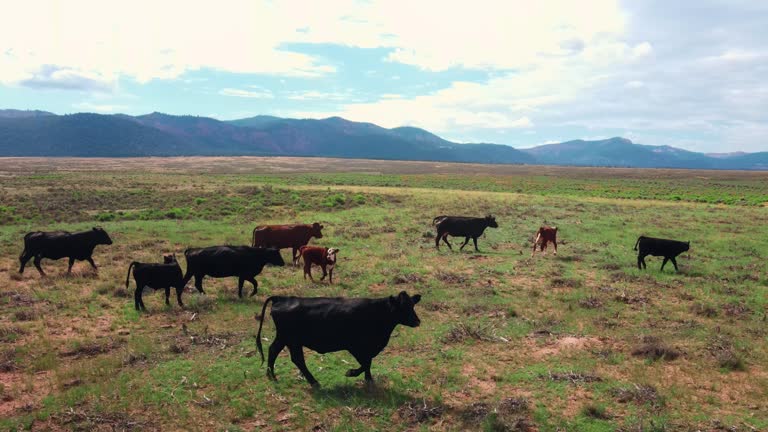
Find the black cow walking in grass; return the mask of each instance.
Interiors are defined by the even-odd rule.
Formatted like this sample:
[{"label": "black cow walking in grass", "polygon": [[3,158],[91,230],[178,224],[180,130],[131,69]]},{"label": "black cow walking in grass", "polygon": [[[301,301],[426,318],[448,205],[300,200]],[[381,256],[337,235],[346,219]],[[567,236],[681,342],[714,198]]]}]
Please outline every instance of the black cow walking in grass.
[{"label": "black cow walking in grass", "polygon": [[143,289],[146,287],[165,290],[165,301],[166,305],[170,304],[169,300],[171,287],[175,288],[177,299],[179,306],[183,307],[182,298],[182,293],[185,286],[181,269],[176,259],[175,255],[163,255],[164,263],[142,263],[134,261],[129,265],[126,280],[126,288],[128,288],[132,268],[133,274],[136,285],[136,290],[134,296],[136,310],[142,310],[146,311],[142,296]]},{"label": "black cow walking in grass", "polygon": [[477,239],[483,234],[485,229],[489,227],[494,228],[499,228],[494,216],[489,215],[483,218],[458,216],[442,216],[438,216],[433,219],[433,224],[437,229],[437,234],[435,238],[435,244],[438,251],[441,238],[452,251],[452,247],[447,238],[448,235],[461,237],[465,237],[465,241],[460,248],[461,251],[466,246],[471,238],[474,244],[475,250],[479,252],[477,243]]},{"label": "black cow walking in grass", "polygon": [[19,273],[23,273],[25,266],[30,259],[34,258],[33,263],[42,276],[46,275],[40,265],[43,258],[57,260],[66,257],[70,258],[67,273],[71,273],[75,260],[87,260],[96,271],[97,267],[92,257],[93,251],[97,245],[112,245],[112,240],[104,229],[95,227],[91,230],[73,233],[65,231],[44,232],[40,231],[27,233],[24,237],[24,249],[19,258],[20,262]]},{"label": "black cow walking in grass", "polygon": [[316,386],[318,382],[308,370],[304,361],[303,346],[322,354],[344,350],[350,352],[360,364],[359,368],[347,370],[346,377],[356,377],[364,372],[366,381],[370,383],[372,379],[370,368],[373,359],[387,346],[391,333],[398,324],[414,327],[420,326],[420,321],[414,310],[414,305],[420,301],[421,295],[410,296],[404,290],[397,296],[371,299],[363,298],[354,299],[338,298],[309,298],[276,296],[268,298],[263,305],[257,337],[257,346],[263,362],[264,358],[261,340],[261,332],[268,302],[272,302],[271,314],[276,328],[276,336],[269,348],[267,376],[275,380],[274,363],[279,353],[287,346],[290,351],[291,359],[311,385]]},{"label": "black cow walking in grass", "polygon": [[660,271],[663,271],[665,264],[670,260],[678,272],[678,267],[676,261],[676,257],[680,254],[689,250],[690,245],[690,241],[686,242],[640,236],[635,245],[634,250],[638,251],[637,264],[639,269],[646,269],[645,257],[649,255],[656,256],[660,256],[664,257]]},{"label": "black cow walking in grass", "polygon": [[184,287],[194,275],[195,279],[195,286],[200,293],[205,293],[202,284],[203,279],[206,275],[217,278],[236,276],[239,278],[238,285],[238,294],[241,299],[244,281],[248,281],[254,286],[250,296],[256,295],[258,284],[254,277],[260,274],[266,264],[284,267],[285,263],[278,249],[257,248],[248,246],[214,246],[205,248],[190,248],[185,251],[187,266],[183,281]]}]

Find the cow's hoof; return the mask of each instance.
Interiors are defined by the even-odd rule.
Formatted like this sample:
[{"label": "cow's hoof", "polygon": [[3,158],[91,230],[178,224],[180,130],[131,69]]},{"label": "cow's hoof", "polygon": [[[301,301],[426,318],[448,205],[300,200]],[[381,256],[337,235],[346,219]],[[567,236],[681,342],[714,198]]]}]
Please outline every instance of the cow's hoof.
[{"label": "cow's hoof", "polygon": [[350,369],[346,371],[345,376],[348,377],[355,377],[360,375],[361,371],[360,371],[356,369]]},{"label": "cow's hoof", "polygon": [[311,387],[313,390],[317,390],[321,388],[321,386],[319,382],[315,381],[310,383]]},{"label": "cow's hoof", "polygon": [[277,379],[273,371],[269,369],[268,369],[266,374],[267,378],[271,380],[272,381],[277,381]]}]

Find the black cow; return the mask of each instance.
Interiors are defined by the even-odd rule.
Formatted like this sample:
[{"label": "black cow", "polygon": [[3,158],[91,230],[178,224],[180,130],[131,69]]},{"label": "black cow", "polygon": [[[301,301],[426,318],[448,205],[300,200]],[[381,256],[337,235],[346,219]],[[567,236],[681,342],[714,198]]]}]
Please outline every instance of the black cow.
[{"label": "black cow", "polygon": [[73,233],[65,231],[44,232],[40,231],[27,233],[24,237],[24,249],[19,258],[21,266],[18,273],[23,273],[25,266],[29,260],[34,257],[34,265],[42,276],[46,275],[40,264],[43,258],[57,260],[66,257],[70,258],[67,273],[70,273],[75,260],[87,260],[96,271],[97,267],[92,258],[94,248],[98,245],[112,245],[112,240],[105,230],[101,228],[95,227],[91,230]]},{"label": "black cow", "polygon": [[640,236],[635,245],[634,250],[638,252],[637,264],[639,269],[646,269],[645,257],[649,255],[656,256],[664,256],[660,271],[662,271],[666,263],[670,260],[678,272],[678,267],[676,261],[676,257],[680,254],[689,250],[690,245],[690,241],[686,242]]},{"label": "black cow", "polygon": [[322,353],[348,350],[360,364],[359,368],[347,370],[346,376],[355,377],[363,373],[367,382],[371,382],[371,362],[388,344],[391,333],[398,324],[414,327],[420,326],[420,321],[413,308],[421,299],[420,295],[410,296],[403,290],[398,296],[371,299],[363,298],[354,299],[340,298],[310,298],[275,296],[268,298],[263,305],[257,337],[257,345],[263,364],[264,358],[261,340],[261,333],[267,304],[272,301],[271,315],[276,326],[276,336],[269,348],[267,376],[275,380],[274,363],[279,353],[287,346],[290,351],[291,359],[311,385],[316,386],[318,382],[308,370],[304,360],[303,347]]},{"label": "black cow", "polygon": [[447,235],[465,237],[465,241],[460,248],[461,251],[468,243],[471,237],[474,243],[475,250],[479,252],[477,241],[487,227],[499,228],[494,216],[489,215],[483,218],[458,216],[442,216],[438,216],[433,219],[433,223],[437,228],[437,234],[435,240],[436,247],[439,251],[439,243],[441,238],[452,250],[451,244],[447,240]]},{"label": "black cow", "polygon": [[190,248],[185,251],[187,266],[182,285],[186,285],[193,276],[195,277],[195,286],[200,293],[205,293],[202,284],[203,279],[206,275],[218,278],[234,276],[239,277],[238,286],[238,294],[241,299],[244,281],[249,281],[253,286],[252,296],[256,294],[258,284],[254,277],[260,273],[266,264],[284,267],[285,263],[278,249],[269,249],[246,246],[214,246],[205,248]]},{"label": "black cow", "polygon": [[146,287],[165,290],[165,302],[168,306],[171,286],[175,288],[179,306],[183,307],[181,296],[184,288],[183,277],[181,269],[176,259],[175,255],[163,255],[164,263],[142,263],[134,261],[129,265],[126,280],[126,288],[128,288],[132,267],[134,279],[136,283],[136,290],[134,296],[136,310],[142,310],[146,311],[142,296],[143,289]]}]

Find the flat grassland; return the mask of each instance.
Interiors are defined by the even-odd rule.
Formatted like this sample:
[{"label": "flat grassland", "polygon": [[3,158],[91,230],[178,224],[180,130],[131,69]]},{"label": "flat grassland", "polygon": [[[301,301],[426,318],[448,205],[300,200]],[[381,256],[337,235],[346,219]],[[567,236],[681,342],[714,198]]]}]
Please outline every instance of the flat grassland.
[{"label": "flat grassland", "polygon": [[[768,430],[768,280],[765,258],[768,254],[768,173],[498,166],[438,163],[282,158],[153,158],[149,159],[0,159],[0,430],[368,430],[611,431]],[[416,309],[423,323],[419,328],[397,327],[388,347],[373,361],[374,388],[366,387],[361,378],[346,378],[343,373],[357,364],[347,352],[319,355],[306,349],[307,365],[323,386],[312,391],[283,351],[276,364],[277,383],[268,380],[255,347],[256,322],[263,300],[270,295],[380,297],[403,291],[424,296]],[[238,300],[235,279],[205,279],[207,296],[185,292],[186,309],[164,305],[162,293],[144,292],[148,313],[138,314],[133,307],[133,287],[125,288],[126,269],[130,261],[158,262],[163,253],[175,252],[182,260],[185,247],[249,243],[251,228],[260,223],[323,222],[325,237],[312,243],[341,249],[335,285],[308,282],[297,267],[267,267],[259,277],[260,289],[256,297]],[[81,261],[67,277],[66,260],[42,262],[50,276],[42,279],[31,264],[22,276],[17,273],[23,234],[35,230],[80,230],[103,225],[115,244],[96,248],[97,274]],[[482,252],[435,250],[432,217],[442,214],[489,215],[496,215],[500,228],[488,230],[479,243]],[[633,245],[640,234],[691,241],[691,250],[678,258],[681,272],[659,271],[660,259],[648,257],[648,270],[638,271]],[[560,253],[530,257],[532,235],[542,222],[559,226]],[[267,318],[263,336],[267,347],[274,335],[274,324]]]}]

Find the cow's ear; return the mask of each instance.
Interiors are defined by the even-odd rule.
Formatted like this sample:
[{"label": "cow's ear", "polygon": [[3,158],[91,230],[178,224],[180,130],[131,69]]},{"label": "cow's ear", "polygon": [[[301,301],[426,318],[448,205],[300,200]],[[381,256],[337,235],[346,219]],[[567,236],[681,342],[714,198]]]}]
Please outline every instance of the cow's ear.
[{"label": "cow's ear", "polygon": [[418,303],[421,299],[421,295],[419,294],[417,294],[413,296],[412,299],[414,305]]}]

